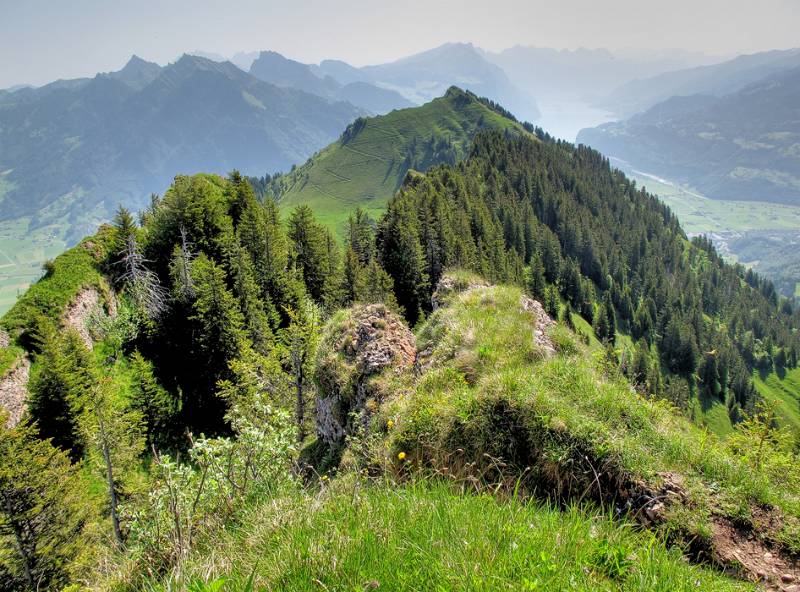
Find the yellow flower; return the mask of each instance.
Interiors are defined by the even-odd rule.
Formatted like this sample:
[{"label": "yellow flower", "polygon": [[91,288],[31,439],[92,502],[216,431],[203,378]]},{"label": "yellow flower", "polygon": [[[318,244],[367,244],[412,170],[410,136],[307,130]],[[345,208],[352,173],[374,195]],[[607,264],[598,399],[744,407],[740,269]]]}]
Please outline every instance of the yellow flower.
[{"label": "yellow flower", "polygon": [[398,458],[401,462],[402,461],[406,458],[406,453],[402,451],[398,453]]},{"label": "yellow flower", "polygon": [[394,425],[394,423],[392,419],[388,420],[387,425],[388,429],[392,429]]},{"label": "yellow flower", "polygon": [[330,479],[329,478],[328,475],[323,475],[321,478],[322,481],[326,481]]}]

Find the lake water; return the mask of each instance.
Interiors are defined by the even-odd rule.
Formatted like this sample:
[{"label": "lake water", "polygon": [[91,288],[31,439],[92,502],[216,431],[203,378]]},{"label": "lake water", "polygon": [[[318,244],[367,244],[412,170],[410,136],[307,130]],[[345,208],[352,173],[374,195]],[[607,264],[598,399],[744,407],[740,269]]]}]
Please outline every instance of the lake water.
[{"label": "lake water", "polygon": [[543,116],[535,123],[552,135],[574,143],[579,131],[584,128],[596,126],[616,119],[612,113],[594,107],[586,103],[572,100],[540,99],[537,104]]}]

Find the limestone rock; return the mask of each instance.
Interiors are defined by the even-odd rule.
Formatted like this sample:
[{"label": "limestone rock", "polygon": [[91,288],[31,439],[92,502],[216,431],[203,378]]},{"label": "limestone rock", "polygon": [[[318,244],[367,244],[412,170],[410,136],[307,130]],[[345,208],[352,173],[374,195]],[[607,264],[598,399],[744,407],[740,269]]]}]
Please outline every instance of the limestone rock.
[{"label": "limestone rock", "polygon": [[[100,310],[112,317],[116,316],[116,300],[112,293],[108,298],[103,298],[97,288],[91,287],[81,290],[67,308],[62,318],[63,326],[75,328],[88,348],[93,349],[93,340],[88,325],[91,315]],[[103,310],[103,304],[105,300],[105,310]]]},{"label": "limestone rock", "polygon": [[376,378],[386,372],[399,372],[414,365],[416,354],[415,338],[413,334],[401,319],[381,304],[357,306],[334,317],[325,329],[319,350],[315,372],[315,376],[319,389],[316,410],[316,426],[319,437],[328,444],[340,443],[352,428],[352,415],[364,412],[368,414],[371,408],[381,401],[382,394],[376,383]]},{"label": "limestone rock", "polygon": [[556,351],[553,343],[549,336],[549,330],[557,324],[546,312],[540,302],[523,295],[520,300],[520,305],[523,310],[531,313],[534,317],[535,328],[534,331],[534,344],[543,351],[546,357],[554,356]]},{"label": "limestone rock", "polygon": [[476,277],[463,281],[458,279],[451,275],[444,275],[439,281],[431,298],[432,309],[435,310],[446,305],[448,299],[454,294],[466,292],[470,290],[478,288],[489,287],[491,284],[480,278]]}]

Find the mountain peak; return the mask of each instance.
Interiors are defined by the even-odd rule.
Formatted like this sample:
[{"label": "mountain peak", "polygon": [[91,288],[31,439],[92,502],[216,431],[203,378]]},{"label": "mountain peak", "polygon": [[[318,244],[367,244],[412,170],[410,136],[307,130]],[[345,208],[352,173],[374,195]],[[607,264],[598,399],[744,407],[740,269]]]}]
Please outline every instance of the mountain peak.
[{"label": "mountain peak", "polygon": [[141,67],[142,65],[151,64],[151,62],[148,62],[137,55],[136,54],[132,54],[125,66],[124,65],[123,70],[127,68],[136,67]]},{"label": "mountain peak", "polygon": [[161,70],[161,66],[155,63],[147,61],[134,54],[120,71],[109,73],[110,78],[120,81],[132,88],[139,90],[154,80]]},{"label": "mountain peak", "polygon": [[240,72],[243,74],[239,69],[228,61],[222,62],[216,62],[207,58],[195,55],[184,53],[179,59],[165,68],[165,70],[176,71],[186,73],[200,71],[209,71],[223,73],[227,75],[231,75],[231,73]]}]

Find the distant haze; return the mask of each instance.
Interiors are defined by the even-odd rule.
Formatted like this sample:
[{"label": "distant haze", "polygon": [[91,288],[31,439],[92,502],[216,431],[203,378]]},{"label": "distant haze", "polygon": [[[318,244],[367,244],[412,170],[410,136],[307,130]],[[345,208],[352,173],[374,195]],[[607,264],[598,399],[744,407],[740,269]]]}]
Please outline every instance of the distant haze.
[{"label": "distant haze", "polygon": [[40,84],[59,78],[89,76],[99,71],[118,70],[132,53],[162,64],[175,60],[182,53],[197,50],[230,56],[238,52],[271,49],[307,63],[335,57],[359,65],[385,62],[450,41],[467,41],[493,52],[518,44],[571,49],[582,47],[629,48],[626,54],[678,48],[693,52],[727,55],[796,46],[800,9],[799,0],[673,0],[664,3],[647,0],[406,0],[402,2],[374,0],[146,0],[135,2],[110,2],[106,0],[0,0],[0,88],[26,83]]}]

